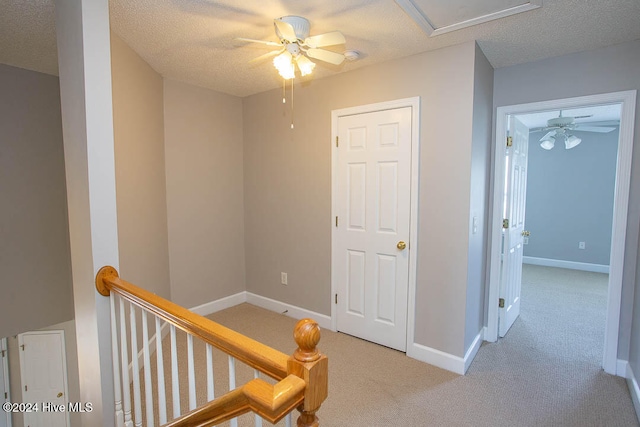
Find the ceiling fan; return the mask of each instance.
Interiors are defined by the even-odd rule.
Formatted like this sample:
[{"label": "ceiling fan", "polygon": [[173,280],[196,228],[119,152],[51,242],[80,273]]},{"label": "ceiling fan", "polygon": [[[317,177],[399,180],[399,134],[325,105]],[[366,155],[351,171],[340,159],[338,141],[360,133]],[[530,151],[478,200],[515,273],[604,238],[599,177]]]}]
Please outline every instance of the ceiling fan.
[{"label": "ceiling fan", "polygon": [[613,131],[615,127],[595,126],[584,126],[575,122],[576,119],[591,117],[591,115],[568,117],[563,117],[561,109],[558,117],[547,120],[547,126],[543,128],[532,129],[531,132],[549,131],[540,140],[542,149],[551,150],[554,146],[557,138],[563,139],[565,144],[565,149],[571,149],[577,146],[583,140],[568,132],[576,130],[589,132],[606,133]]},{"label": "ceiling fan", "polygon": [[294,78],[295,72],[295,63],[303,76],[310,74],[316,65],[309,58],[315,59],[338,65],[346,59],[344,54],[322,49],[322,47],[343,44],[347,42],[341,32],[335,31],[310,37],[310,24],[307,19],[299,16],[284,16],[274,20],[274,28],[279,41],[267,41],[244,38],[237,38],[237,40],[264,44],[268,46],[278,47],[279,49],[269,52],[256,58],[250,62],[259,61],[271,57],[275,57],[273,61],[274,65],[284,79]]}]

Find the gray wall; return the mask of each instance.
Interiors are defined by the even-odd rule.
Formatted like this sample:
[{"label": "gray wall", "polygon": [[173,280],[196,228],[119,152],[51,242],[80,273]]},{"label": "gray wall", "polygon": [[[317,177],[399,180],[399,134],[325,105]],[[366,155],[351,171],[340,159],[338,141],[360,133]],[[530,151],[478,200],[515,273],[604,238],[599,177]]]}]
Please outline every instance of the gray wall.
[{"label": "gray wall", "polygon": [[119,272],[123,279],[166,298],[170,298],[170,285],[164,145],[163,79],[127,45],[112,32],[111,43],[114,140],[118,226]]},{"label": "gray wall", "polygon": [[[482,263],[482,249],[470,248],[470,207],[472,203],[471,177],[476,43],[464,44],[388,62],[296,86],[295,129],[289,129],[289,109],[282,107],[280,89],[244,98],[244,147],[246,279],[248,291],[324,314],[330,314],[331,258],[331,110],[416,96],[421,96],[420,172],[417,292],[415,300],[410,301],[416,308],[415,339],[417,343],[461,357],[465,351],[465,330],[468,326],[477,335],[478,312],[484,301],[481,286],[484,278],[474,279],[475,290],[467,295],[468,279],[467,263],[470,256]],[[483,61],[477,82],[490,85],[490,67]],[[482,217],[483,189],[473,195],[473,203]],[[477,125],[479,150],[486,142],[486,130]],[[466,323],[466,307],[472,307],[473,327]],[[288,272],[288,287],[280,284],[281,271]],[[487,159],[481,153],[473,162],[482,165]],[[481,217],[479,237],[486,231]],[[480,176],[485,172],[480,165],[477,171]],[[480,104],[487,104],[486,93]]]},{"label": "gray wall", "polygon": [[[532,233],[524,250],[525,256],[603,265],[609,265],[613,215],[614,192],[619,129],[608,133],[598,133],[574,131],[575,135],[582,139],[581,145],[567,151],[561,143],[551,150],[543,150],[538,142],[543,133],[530,133],[530,145],[528,161],[526,216],[526,229]],[[578,242],[585,242],[585,250],[578,249]]]},{"label": "gray wall", "polygon": [[172,301],[189,308],[213,301],[245,290],[243,171],[243,134],[242,99],[175,81],[164,79],[164,121],[167,203],[171,288]]},{"label": "gray wall", "polygon": [[[495,70],[494,77],[494,107],[611,92],[640,89],[640,40],[590,51],[577,53]],[[618,357],[627,360],[629,353],[629,345],[633,315],[633,297],[636,284],[636,272],[638,237],[640,217],[640,131],[640,106],[636,104],[636,117],[629,206],[624,263]],[[635,312],[640,316],[640,305]]]},{"label": "gray wall", "polygon": [[[468,280],[466,300],[466,321],[464,347],[465,353],[484,325],[487,258],[487,250],[489,238],[488,229],[489,192],[490,182],[491,147],[493,87],[493,69],[481,50],[476,46],[474,71],[473,110],[471,160],[469,230],[469,243],[467,272]],[[474,234],[473,225],[474,217],[478,223]]]},{"label": "gray wall", "polygon": [[0,269],[2,273],[0,284],[0,338],[74,319],[66,196],[59,86],[57,77],[0,64],[0,171]]}]

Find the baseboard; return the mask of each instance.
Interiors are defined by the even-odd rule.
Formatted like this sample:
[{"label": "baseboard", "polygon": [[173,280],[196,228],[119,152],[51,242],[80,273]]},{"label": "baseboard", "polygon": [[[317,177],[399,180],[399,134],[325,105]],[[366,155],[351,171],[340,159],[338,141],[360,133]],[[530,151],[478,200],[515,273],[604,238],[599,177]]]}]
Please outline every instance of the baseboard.
[{"label": "baseboard", "polygon": [[634,408],[638,419],[640,419],[640,388],[638,382],[630,365],[627,362],[626,367],[626,377],[628,386],[631,396]]},{"label": "baseboard", "polygon": [[603,273],[609,274],[609,265],[604,265],[569,261],[526,256],[525,256],[523,258],[523,263],[528,264],[569,269]]},{"label": "baseboard", "polygon": [[471,364],[478,352],[483,341],[484,333],[484,328],[482,328],[475,338],[471,345],[467,351],[464,358],[464,373],[466,373]]},{"label": "baseboard", "polygon": [[616,376],[622,377],[625,378],[627,377],[627,371],[629,363],[627,361],[618,359],[617,361],[616,368]]},{"label": "baseboard", "polygon": [[317,322],[321,328],[331,330],[331,320],[330,316],[325,315],[302,308],[248,292],[246,302],[268,310],[284,314],[295,319],[311,318]]},{"label": "baseboard", "polygon": [[461,357],[456,356],[416,343],[411,343],[407,349],[407,356],[440,368],[456,373],[463,376],[465,372],[465,360]]},{"label": "baseboard", "polygon": [[206,316],[225,309],[238,305],[242,303],[247,302],[247,292],[242,291],[236,294],[232,295],[197,306],[189,309],[191,311],[202,316]]}]

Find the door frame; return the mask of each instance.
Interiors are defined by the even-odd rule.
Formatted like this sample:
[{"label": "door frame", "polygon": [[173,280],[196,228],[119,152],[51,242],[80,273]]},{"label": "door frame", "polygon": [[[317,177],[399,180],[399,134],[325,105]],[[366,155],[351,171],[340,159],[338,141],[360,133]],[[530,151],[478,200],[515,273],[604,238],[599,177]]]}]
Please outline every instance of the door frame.
[{"label": "door frame", "polygon": [[337,148],[335,142],[338,135],[338,121],[340,117],[400,108],[411,107],[411,172],[409,248],[409,271],[407,321],[407,352],[414,341],[416,280],[418,243],[418,218],[419,170],[420,116],[420,96],[414,97],[333,110],[331,114],[332,180],[331,250],[331,329],[337,332],[337,317],[336,306],[334,297],[337,291],[337,282],[336,271],[334,267],[336,251],[335,244],[336,240],[335,236],[336,230],[333,219],[336,215],[337,175]]},{"label": "door frame", "polygon": [[612,104],[621,104],[621,113],[615,187],[611,250],[606,323],[603,358],[603,368],[607,373],[624,376],[625,372],[618,372],[617,354],[619,335],[622,286],[622,280],[630,188],[630,180],[635,116],[636,90],[609,93],[497,107],[496,119],[492,190],[493,198],[490,229],[489,272],[489,291],[486,305],[488,318],[485,336],[485,341],[496,342],[498,333],[498,314],[502,221],[502,203],[505,168],[504,163],[507,119],[508,115],[521,114],[554,109],[568,109],[591,105]]},{"label": "door frame", "polygon": [[[18,335],[18,342],[19,346],[24,345],[24,336],[29,335],[50,335],[55,334],[60,336],[61,340],[61,348],[63,379],[63,389],[65,406],[69,403],[68,382],[68,374],[66,352],[66,339],[64,330],[42,330],[40,331],[32,331],[23,333]],[[24,395],[25,386],[24,382],[26,378],[25,371],[24,355],[23,352],[19,350],[20,371],[21,381],[22,402],[27,402]],[[65,412],[66,427],[70,426],[70,417],[69,412],[67,409]]]}]

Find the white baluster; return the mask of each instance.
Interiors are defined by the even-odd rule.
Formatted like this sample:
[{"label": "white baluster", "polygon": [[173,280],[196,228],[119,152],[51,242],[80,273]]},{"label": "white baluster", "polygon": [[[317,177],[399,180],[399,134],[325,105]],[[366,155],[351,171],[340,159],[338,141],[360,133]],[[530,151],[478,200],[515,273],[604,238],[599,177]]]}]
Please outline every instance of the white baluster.
[{"label": "white baluster", "polygon": [[145,310],[141,310],[142,317],[143,337],[143,360],[144,370],[145,392],[146,426],[154,427],[154,417],[152,393],[151,370],[148,325],[147,313]]},{"label": "white baluster", "polygon": [[117,427],[124,427],[124,415],[122,405],[120,374],[120,368],[118,346],[118,335],[117,320],[115,304],[116,294],[111,291],[110,296],[111,322],[112,346],[113,372],[114,380],[115,419]]},{"label": "white baluster", "polygon": [[[228,357],[229,367],[229,389],[230,391],[235,389],[236,387],[236,381],[235,362],[235,358],[231,356]],[[236,427],[238,426],[238,422],[237,418],[234,418],[230,420],[230,427]]]},{"label": "white baluster", "polygon": [[136,427],[142,427],[142,420],[141,397],[139,368],[138,357],[137,334],[136,317],[135,306],[130,303],[130,322],[132,369],[134,398],[134,422]]},{"label": "white baluster", "polygon": [[206,344],[206,352],[207,374],[207,400],[209,401],[214,400],[215,396],[214,385],[213,357],[213,348],[210,344]]},{"label": "white baluster", "polygon": [[161,321],[159,317],[155,317],[156,343],[157,373],[158,395],[159,423],[162,425],[167,424],[166,401],[164,370],[163,362],[162,339],[162,332]]},{"label": "white baluster", "polygon": [[[262,427],[262,418],[257,414],[255,414],[255,427]],[[254,377],[255,379],[259,378],[260,374],[260,372],[256,369],[254,369]]]},{"label": "white baluster", "polygon": [[121,357],[122,373],[123,407],[125,427],[133,427],[133,424],[131,416],[131,398],[130,393],[129,370],[127,339],[126,320],[124,299],[121,296],[119,299],[120,305],[119,309],[120,323]]},{"label": "white baluster", "polygon": [[180,399],[179,388],[178,365],[177,356],[176,333],[175,325],[171,325],[170,329],[171,339],[171,350],[172,384],[173,406],[173,419],[180,417]]},{"label": "white baluster", "polygon": [[194,361],[193,348],[193,336],[190,334],[187,335],[188,369],[188,377],[189,399],[189,410],[192,410],[196,408],[196,398],[195,375]]},{"label": "white baluster", "polygon": [[285,426],[287,427],[291,427],[292,425],[292,414],[291,412],[287,414],[285,418]]}]

